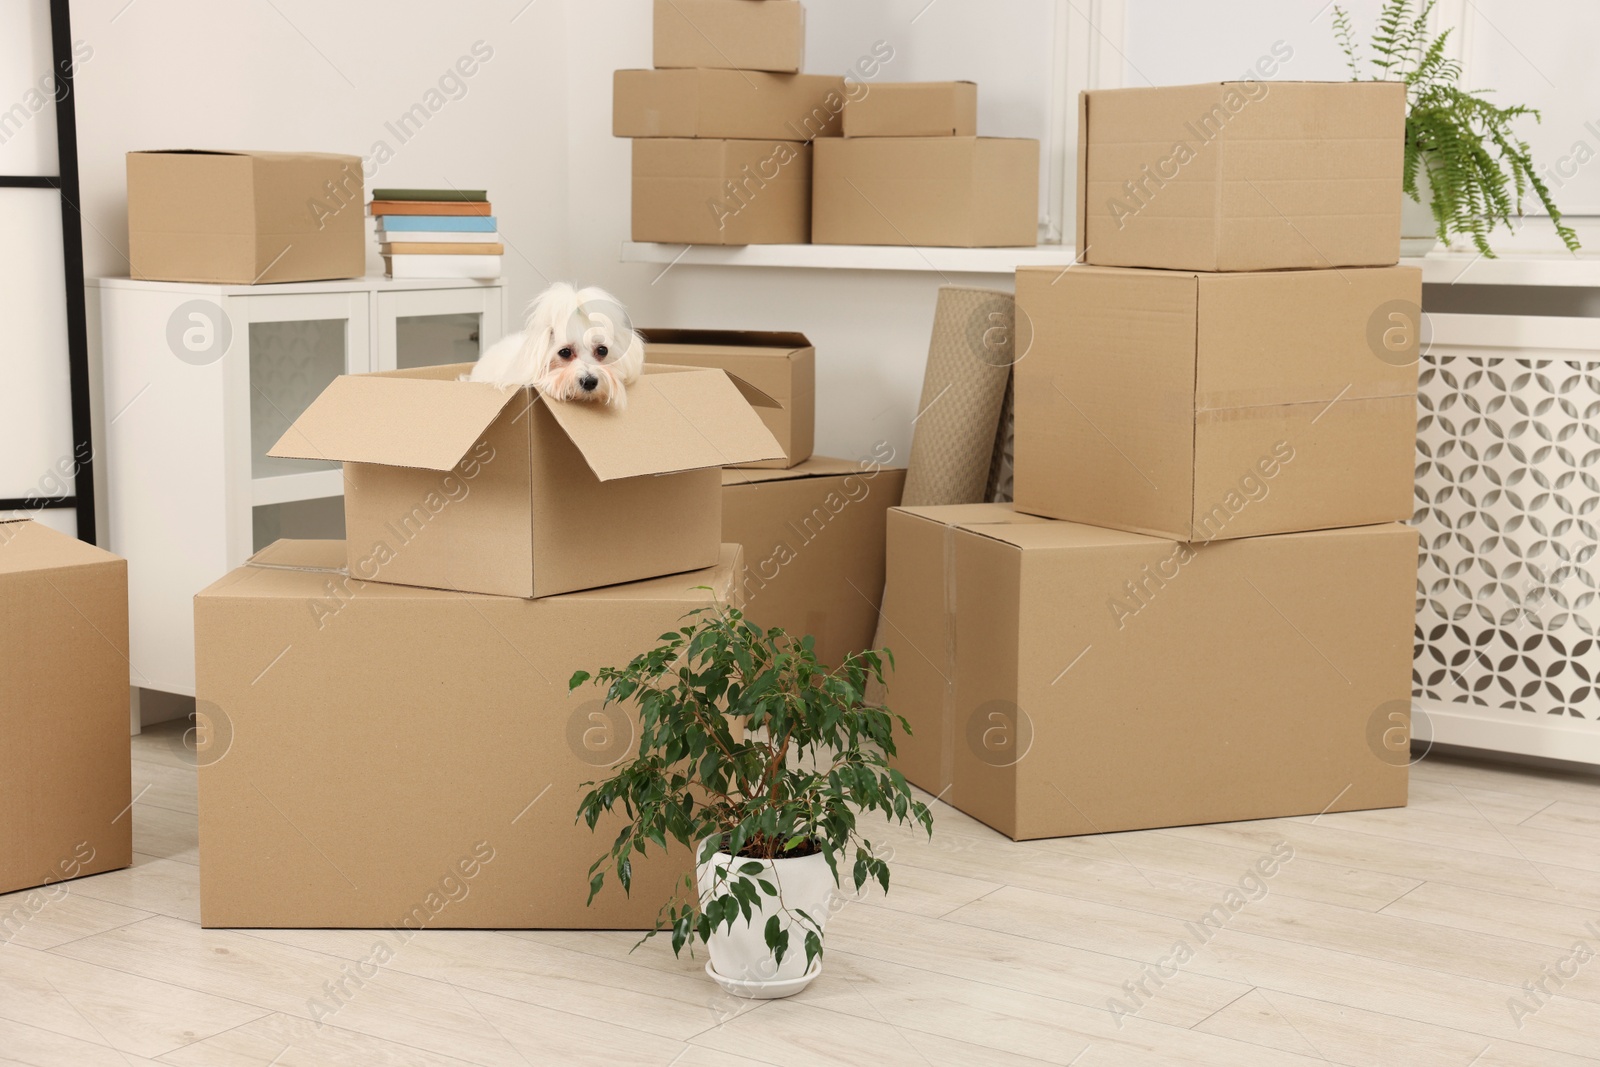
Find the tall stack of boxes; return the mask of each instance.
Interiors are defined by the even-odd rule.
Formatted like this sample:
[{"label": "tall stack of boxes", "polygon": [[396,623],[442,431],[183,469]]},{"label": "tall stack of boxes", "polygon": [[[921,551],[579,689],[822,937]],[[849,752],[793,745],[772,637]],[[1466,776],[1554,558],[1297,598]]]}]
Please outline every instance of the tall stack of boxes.
[{"label": "tall stack of boxes", "polygon": [[654,11],[654,70],[618,70],[614,77],[614,135],[633,139],[632,232],[636,241],[729,245],[809,242],[811,225],[812,140],[838,136],[845,99],[843,77],[803,74],[805,14],[800,0],[657,0]]},{"label": "tall stack of boxes", "polygon": [[202,923],[207,926],[392,928],[398,938],[425,927],[643,928],[690,861],[684,854],[639,862],[632,897],[607,892],[586,908],[587,870],[617,827],[591,832],[573,817],[583,787],[629,755],[639,735],[631,707],[603,707],[598,689],[567,690],[573,672],[626,663],[697,608],[740,601],[741,550],[721,539],[721,463],[778,460],[784,452],[747,401],[772,402],[718,370],[653,365],[630,387],[627,411],[583,403],[536,403],[536,393],[458,380],[468,365],[340,377],[294,423],[271,454],[344,461],[346,541],[280,541],[197,595],[196,604]]},{"label": "tall stack of boxes", "polygon": [[1421,272],[1397,265],[1405,93],[1397,83],[1226,84],[1091,92],[1081,98],[1077,264],[1017,271],[1015,504],[897,509],[889,514],[886,616],[898,666],[890,700],[914,725],[900,761],[909,779],[1016,839],[1404,805],[1416,540],[1410,526]]}]

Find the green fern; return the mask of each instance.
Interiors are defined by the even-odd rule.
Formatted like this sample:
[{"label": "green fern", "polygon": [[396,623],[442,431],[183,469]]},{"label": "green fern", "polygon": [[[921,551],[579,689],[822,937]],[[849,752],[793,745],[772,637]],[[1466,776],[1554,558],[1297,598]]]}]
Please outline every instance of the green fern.
[{"label": "green fern", "polygon": [[[1535,169],[1528,144],[1513,132],[1513,122],[1526,116],[1540,122],[1539,111],[1525,106],[1498,107],[1484,98],[1487,91],[1471,92],[1460,88],[1461,64],[1447,54],[1448,29],[1430,39],[1427,27],[1436,0],[1385,0],[1371,38],[1371,80],[1399,80],[1407,85],[1408,109],[1403,170],[1403,192],[1420,202],[1418,179],[1424,166],[1432,189],[1431,210],[1440,240],[1448,243],[1453,235],[1469,237],[1481,254],[1493,258],[1488,236],[1498,225],[1515,232],[1512,215],[1521,216],[1523,201],[1531,193],[1547,211],[1566,249],[1579,251],[1578,237],[1562,220],[1548,188]],[[1361,63],[1350,14],[1334,6],[1334,34],[1354,80],[1362,80]]]}]

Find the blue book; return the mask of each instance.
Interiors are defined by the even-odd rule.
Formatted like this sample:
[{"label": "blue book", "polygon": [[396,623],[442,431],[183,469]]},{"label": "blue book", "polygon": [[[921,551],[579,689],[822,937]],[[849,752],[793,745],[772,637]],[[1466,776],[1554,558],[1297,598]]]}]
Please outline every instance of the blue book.
[{"label": "blue book", "polygon": [[496,218],[492,216],[385,215],[379,220],[380,228],[387,232],[494,232],[496,228]]}]

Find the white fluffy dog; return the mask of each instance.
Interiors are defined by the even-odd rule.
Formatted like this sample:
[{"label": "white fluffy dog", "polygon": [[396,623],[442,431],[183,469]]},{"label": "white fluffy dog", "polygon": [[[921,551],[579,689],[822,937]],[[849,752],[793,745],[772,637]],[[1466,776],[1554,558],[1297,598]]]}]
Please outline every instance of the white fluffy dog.
[{"label": "white fluffy dog", "polygon": [[568,283],[556,283],[539,295],[530,306],[524,330],[501,339],[482,355],[467,380],[492,383],[504,388],[532,386],[552,401],[580,400],[607,403],[620,408],[626,406],[626,387],[638,379],[644,360],[643,341],[629,323],[624,309],[614,296],[597,287],[576,288]]}]

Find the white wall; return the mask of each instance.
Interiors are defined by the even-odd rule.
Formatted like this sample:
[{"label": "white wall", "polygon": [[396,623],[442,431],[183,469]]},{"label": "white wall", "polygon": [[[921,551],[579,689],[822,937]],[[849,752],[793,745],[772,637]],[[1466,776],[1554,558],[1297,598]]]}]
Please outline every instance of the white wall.
[{"label": "white wall", "polygon": [[[638,325],[799,329],[818,345],[818,451],[857,457],[884,440],[906,455],[937,289],[947,282],[1009,289],[1007,277],[674,267],[621,264],[619,247],[629,236],[630,144],[610,136],[612,71],[650,64],[650,0],[498,0],[453,5],[426,0],[333,4],[311,0],[218,3],[196,0],[75,0],[73,34],[94,49],[81,68],[78,104],[89,274],[125,274],[124,152],[133,148],[193,146],[320,149],[365,153],[388,135],[383,124],[418,101],[450,65],[481,39],[495,55],[376,176],[376,184],[486,186],[508,239],[507,278],[514,314],[549,280],[563,278],[608,286],[633,307]],[[809,0],[809,69],[838,72],[882,38],[897,50],[883,77],[894,79],[967,77],[979,80],[983,132],[1048,137],[1049,69],[1056,0]],[[1342,77],[1322,0],[1076,0],[1065,8],[1079,33],[1111,58],[1104,76],[1125,84],[1172,83],[1234,75],[1279,38],[1297,50],[1284,77]],[[1517,47],[1481,35],[1470,44],[1479,60],[1473,82],[1531,92],[1540,72],[1510,66],[1519,48],[1562,82],[1590,70],[1561,51],[1574,43],[1533,50],[1534,22],[1495,19]],[[1560,145],[1582,136],[1583,101],[1553,114],[1540,136]],[[1352,0],[1364,37],[1378,0]],[[1511,0],[1482,0],[1498,12]],[[369,242],[369,270],[380,267]]]},{"label": "white wall", "polygon": [[[567,82],[564,49],[566,6],[559,0],[441,3],[436,0],[389,0],[383,4],[285,0],[218,3],[198,0],[78,0],[72,4],[73,33],[93,48],[93,55],[79,70],[78,114],[87,275],[127,275],[124,153],[136,149],[193,147],[336,151],[368,156],[381,140],[395,150],[367,185],[487,187],[507,238],[506,277],[515,291],[526,295],[561,272],[567,236],[566,189]],[[402,143],[384,126],[427,95],[478,40],[494,52],[438,109],[410,142]],[[369,243],[369,272],[382,272],[375,244]]]}]

